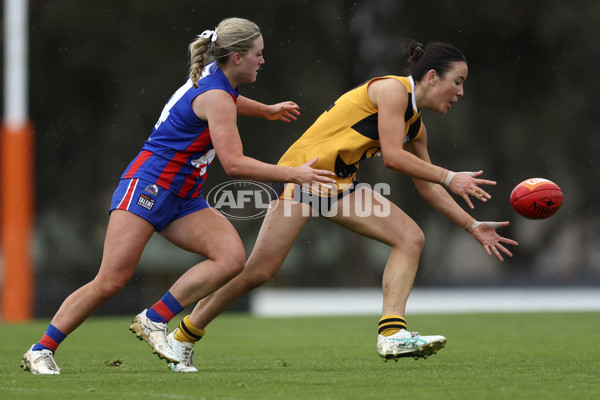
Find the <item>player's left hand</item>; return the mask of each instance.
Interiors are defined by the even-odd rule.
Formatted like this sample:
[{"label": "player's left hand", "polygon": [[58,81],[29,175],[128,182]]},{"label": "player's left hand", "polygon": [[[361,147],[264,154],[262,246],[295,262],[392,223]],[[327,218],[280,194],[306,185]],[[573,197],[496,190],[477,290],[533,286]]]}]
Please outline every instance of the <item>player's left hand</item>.
[{"label": "player's left hand", "polygon": [[504,261],[501,252],[512,258],[512,254],[503,244],[518,246],[518,243],[514,240],[503,237],[497,234],[496,229],[508,226],[510,222],[506,221],[500,222],[483,221],[485,222],[473,221],[466,226],[465,229],[472,234],[475,239],[483,246],[489,256],[495,255],[500,261]]},{"label": "player's left hand", "polygon": [[298,116],[300,116],[299,107],[298,105],[291,101],[287,101],[281,103],[270,105],[267,112],[266,119],[269,120],[279,120],[288,123],[292,121],[296,121]]}]

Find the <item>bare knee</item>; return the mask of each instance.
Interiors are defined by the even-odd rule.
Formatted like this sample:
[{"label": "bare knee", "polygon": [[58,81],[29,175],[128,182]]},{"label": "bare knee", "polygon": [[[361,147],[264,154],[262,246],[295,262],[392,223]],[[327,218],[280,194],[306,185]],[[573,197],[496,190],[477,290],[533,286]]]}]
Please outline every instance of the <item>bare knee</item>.
[{"label": "bare knee", "polygon": [[246,254],[243,245],[233,246],[222,250],[212,259],[219,265],[219,269],[223,275],[229,278],[229,279],[239,274],[243,271],[246,261]]},{"label": "bare knee", "polygon": [[417,227],[416,231],[414,232],[412,240],[412,244],[415,249],[418,249],[419,252],[421,252],[425,244],[425,236],[423,232],[420,228]]},{"label": "bare knee", "polygon": [[278,258],[257,260],[251,255],[244,271],[245,280],[248,290],[250,290],[260,286],[270,280],[279,270],[283,261]]},{"label": "bare knee", "polygon": [[105,301],[110,299],[122,291],[129,280],[126,279],[102,278],[97,276],[92,282],[96,290],[97,295]]},{"label": "bare knee", "polygon": [[246,282],[248,289],[253,289],[258,287],[270,280],[275,274],[267,270],[261,270],[259,271],[252,271],[252,273],[247,276]]},{"label": "bare knee", "polygon": [[416,254],[420,254],[425,244],[425,237],[423,231],[415,224],[407,229],[403,230],[402,234],[396,236],[397,240],[394,247],[398,247],[406,251]]}]

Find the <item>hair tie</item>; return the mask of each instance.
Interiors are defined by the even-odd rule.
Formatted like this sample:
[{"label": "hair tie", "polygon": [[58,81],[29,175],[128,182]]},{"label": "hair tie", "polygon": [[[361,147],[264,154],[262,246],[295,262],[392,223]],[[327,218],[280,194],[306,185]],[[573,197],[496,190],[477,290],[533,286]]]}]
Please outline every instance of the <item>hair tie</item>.
[{"label": "hair tie", "polygon": [[415,58],[420,58],[424,51],[424,47],[420,46],[416,46],[413,53]]},{"label": "hair tie", "polygon": [[210,39],[212,43],[216,42],[217,38],[217,29],[216,27],[214,31],[210,30],[206,30],[199,35],[198,34],[198,38],[207,39],[211,38]]}]

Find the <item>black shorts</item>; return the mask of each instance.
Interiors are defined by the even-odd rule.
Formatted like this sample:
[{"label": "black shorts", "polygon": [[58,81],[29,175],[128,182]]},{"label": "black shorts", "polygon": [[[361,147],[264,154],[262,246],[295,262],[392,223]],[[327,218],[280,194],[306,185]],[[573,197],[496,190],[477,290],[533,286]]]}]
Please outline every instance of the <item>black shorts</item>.
[{"label": "black shorts", "polygon": [[317,194],[312,192],[306,187],[291,183],[273,183],[272,186],[274,193],[272,193],[271,200],[291,200],[310,205],[315,212],[315,210],[320,214],[324,214],[331,210],[334,203],[345,196],[352,193],[358,188],[360,184],[354,181],[347,189],[332,196],[320,196]]}]

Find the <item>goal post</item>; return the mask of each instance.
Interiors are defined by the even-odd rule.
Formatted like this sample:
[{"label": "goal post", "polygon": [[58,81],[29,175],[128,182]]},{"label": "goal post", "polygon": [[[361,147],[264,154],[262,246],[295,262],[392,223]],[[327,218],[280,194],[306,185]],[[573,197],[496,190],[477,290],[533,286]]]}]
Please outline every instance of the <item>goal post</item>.
[{"label": "goal post", "polygon": [[28,26],[27,14],[28,0],[4,0],[4,35],[5,39],[4,54],[4,117],[0,131],[0,291],[0,309],[1,317],[4,322],[22,322],[33,318],[35,279],[32,253],[34,202],[34,151],[33,126],[27,115],[27,80],[28,70],[27,66]]}]

